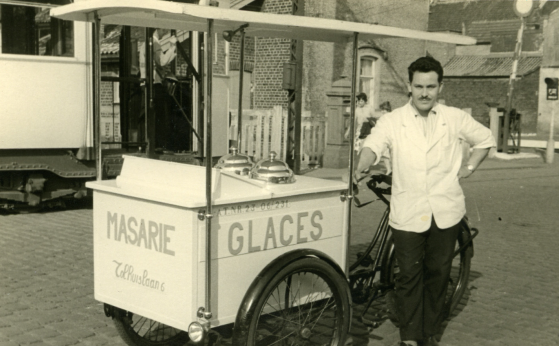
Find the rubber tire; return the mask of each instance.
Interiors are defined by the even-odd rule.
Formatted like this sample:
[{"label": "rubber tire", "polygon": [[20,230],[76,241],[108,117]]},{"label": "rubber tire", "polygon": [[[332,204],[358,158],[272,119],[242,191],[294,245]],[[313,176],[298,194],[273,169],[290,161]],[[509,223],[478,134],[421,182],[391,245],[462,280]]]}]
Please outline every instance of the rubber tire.
[{"label": "rubber tire", "polygon": [[[163,324],[117,308],[113,319],[115,326],[119,334],[125,343],[130,346],[183,346],[190,340],[187,332],[168,326]],[[156,340],[146,337],[146,334],[140,335],[139,331],[134,329],[132,325],[136,323],[129,322],[132,318],[146,319],[146,324],[155,323],[156,328],[150,330],[156,329],[160,327],[164,330],[171,332],[170,337],[157,338]],[[143,322],[142,325],[146,325]]]},{"label": "rubber tire", "polygon": [[[279,333],[295,325],[294,323],[282,323],[281,330],[274,327],[275,331],[270,333],[268,329],[263,335],[257,333],[257,329],[261,320],[264,327],[272,324],[264,325],[267,319],[260,319],[264,316],[270,316],[273,314],[263,314],[264,308],[274,292],[279,295],[278,299],[285,301],[285,297],[288,293],[286,287],[281,284],[296,276],[309,274],[321,279],[331,291],[331,297],[334,298],[335,310],[336,328],[328,327],[322,329],[333,333],[328,345],[320,341],[319,345],[343,346],[351,323],[351,308],[348,284],[344,277],[325,261],[318,258],[308,257],[294,261],[288,264],[267,283],[262,295],[257,298],[256,309],[250,321],[246,346],[265,346],[271,344],[269,339],[274,332]],[[310,329],[303,328],[296,333],[294,338],[302,342],[297,344],[311,344],[301,335],[307,331],[311,334],[319,319],[327,314],[322,312]],[[288,311],[280,308],[277,312],[283,315],[281,319],[270,317],[274,322],[281,321],[289,321]],[[301,305],[294,310],[301,312]],[[301,314],[297,317],[310,315]],[[293,327],[289,332],[293,334]],[[284,345],[284,343],[277,343],[277,345]],[[295,293],[300,292],[299,288]]]},{"label": "rubber tire", "polygon": [[[473,255],[473,245],[471,244],[461,251],[457,256],[459,256],[458,275],[454,275],[456,259],[453,262],[453,268],[451,271],[451,280],[445,302],[446,318],[450,317],[460,302],[465,292],[469,279],[471,263],[471,259]],[[382,257],[381,282],[394,288],[394,267],[395,257],[393,235],[391,234],[387,242],[386,250]],[[395,304],[389,304],[395,301],[394,297],[389,295],[394,295],[394,291],[392,290],[387,293],[387,300],[390,318],[397,325],[397,315],[395,311]],[[463,245],[470,237],[471,232],[463,227],[460,232],[457,241],[456,250]],[[452,278],[457,278],[456,283],[452,282]]]}]

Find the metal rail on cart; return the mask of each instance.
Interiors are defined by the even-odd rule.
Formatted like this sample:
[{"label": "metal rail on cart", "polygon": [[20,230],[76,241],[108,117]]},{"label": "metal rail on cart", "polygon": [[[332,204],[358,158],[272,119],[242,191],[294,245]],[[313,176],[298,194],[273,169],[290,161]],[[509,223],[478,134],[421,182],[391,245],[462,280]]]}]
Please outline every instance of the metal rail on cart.
[{"label": "metal rail on cart", "polygon": [[[350,126],[349,142],[354,144],[355,128],[355,100],[357,85],[358,41],[386,37],[425,40],[464,45],[475,44],[475,39],[461,35],[442,33],[435,33],[363,23],[358,23],[306,16],[304,21],[299,17],[234,10],[214,7],[152,0],[87,0],[52,9],[50,15],[66,20],[95,22],[94,63],[96,67],[95,84],[95,125],[100,126],[100,99],[99,95],[100,81],[100,53],[99,36],[101,24],[111,24],[205,32],[207,36],[205,69],[205,105],[206,119],[205,142],[206,170],[206,208],[203,217],[206,224],[206,258],[205,307],[200,308],[198,317],[208,320],[213,316],[210,310],[212,304],[211,269],[211,258],[212,188],[212,88],[212,53],[215,32],[227,32],[231,35],[240,31],[242,43],[245,36],[270,37],[331,42],[353,42]],[[244,55],[244,44],[241,44],[241,68],[239,94],[239,131],[242,115],[242,62]],[[351,203],[347,203],[347,247],[349,247],[351,234]],[[350,173],[346,197],[350,201],[353,197],[353,177]],[[353,145],[349,145],[349,173],[354,169]],[[147,76],[153,75],[147,71]],[[151,77],[147,82],[152,83]]]}]

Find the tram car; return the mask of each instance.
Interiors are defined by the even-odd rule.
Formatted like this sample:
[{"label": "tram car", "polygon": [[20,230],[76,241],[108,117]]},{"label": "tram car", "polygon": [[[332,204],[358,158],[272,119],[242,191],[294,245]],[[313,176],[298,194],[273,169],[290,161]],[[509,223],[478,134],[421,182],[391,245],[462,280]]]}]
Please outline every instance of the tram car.
[{"label": "tram car", "polygon": [[70,0],[34,0],[30,1],[0,1],[0,28],[1,36],[0,59],[0,93],[2,100],[0,104],[0,183],[0,208],[11,209],[26,206],[37,206],[58,201],[63,197],[81,198],[86,195],[85,182],[96,176],[95,166],[89,165],[87,148],[93,146],[91,122],[92,117],[91,100],[92,96],[91,81],[91,27],[85,23],[76,23],[50,18],[49,11],[53,6],[67,4]]},{"label": "tram car", "polygon": [[[104,178],[117,177],[122,167],[122,153],[147,156],[147,141],[153,130],[146,126],[146,96],[145,57],[144,52],[147,30],[114,25],[103,26],[100,50],[103,59],[99,69],[92,63],[95,50],[91,23],[67,21],[51,17],[49,11],[53,8],[75,2],[71,0],[0,0],[0,93],[2,101],[0,107],[0,210],[33,210],[46,207],[64,207],[68,202],[90,197],[84,184],[100,175]],[[151,156],[170,161],[197,164],[195,137],[187,121],[196,124],[197,105],[190,104],[194,92],[193,73],[194,67],[189,68],[183,57],[177,54],[186,68],[182,71],[173,71],[178,79],[174,109],[184,117],[179,134],[185,140],[172,152],[157,152],[152,148]],[[101,74],[101,120],[97,127],[94,121],[95,73]],[[188,32],[173,33],[184,51],[190,52],[193,43]],[[162,46],[167,44],[169,35],[161,40]],[[96,137],[98,127],[100,133],[99,142]],[[176,61],[172,70],[178,69]]]}]

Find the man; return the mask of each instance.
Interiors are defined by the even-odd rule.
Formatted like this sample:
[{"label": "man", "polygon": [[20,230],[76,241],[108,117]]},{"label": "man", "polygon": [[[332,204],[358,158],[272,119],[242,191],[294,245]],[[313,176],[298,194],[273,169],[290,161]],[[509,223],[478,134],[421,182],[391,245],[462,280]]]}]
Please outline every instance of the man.
[{"label": "man", "polygon": [[[408,67],[409,80],[408,87],[411,96],[410,103],[381,117],[364,143],[354,177],[358,181],[372,164],[377,164],[384,150],[388,149],[391,155],[393,176],[390,222],[394,237],[396,256],[400,270],[396,290],[396,301],[400,326],[401,346],[414,345],[438,345],[435,338],[445,317],[443,309],[445,296],[449,278],[455,242],[459,231],[459,222],[466,213],[463,193],[458,180],[469,177],[486,157],[490,148],[496,145],[489,129],[476,122],[467,112],[437,103],[438,96],[442,89],[443,69],[438,61],[430,57],[421,57]],[[474,146],[467,163],[462,164],[462,139]]]}]

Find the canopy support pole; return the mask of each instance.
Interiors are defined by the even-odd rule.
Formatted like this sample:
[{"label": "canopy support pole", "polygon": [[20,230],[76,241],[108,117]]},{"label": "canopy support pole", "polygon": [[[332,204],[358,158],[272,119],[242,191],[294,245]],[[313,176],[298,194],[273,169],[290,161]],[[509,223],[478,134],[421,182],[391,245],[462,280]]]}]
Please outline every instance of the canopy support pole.
[{"label": "canopy support pole", "polygon": [[94,13],[94,37],[93,68],[94,90],[94,125],[95,141],[97,150],[96,161],[97,176],[96,180],[101,181],[103,176],[102,167],[102,155],[101,132],[100,102],[100,93],[101,71],[100,36],[101,34],[101,21],[97,12]]},{"label": "canopy support pole", "polygon": [[[350,149],[349,158],[349,168],[348,191],[347,195],[348,197],[348,206],[347,231],[346,258],[350,251],[351,235],[351,218],[353,198],[354,198],[353,185],[354,160],[355,160],[354,156],[355,150],[354,151],[355,141],[355,119],[356,97],[356,92],[358,80],[357,72],[358,62],[358,43],[359,33],[355,32],[353,36],[353,54],[351,86],[350,107],[350,122],[349,151]],[[349,274],[349,261],[346,261],[346,274]]]},{"label": "canopy support pole", "polygon": [[213,68],[212,64],[214,37],[214,23],[213,19],[208,19],[208,28],[206,50],[206,97],[205,101],[206,113],[206,197],[207,204],[206,211],[206,260],[205,305],[205,309],[204,318],[209,320],[212,316],[211,311],[211,280],[212,276],[211,265],[211,245],[212,247],[211,236],[212,202],[212,84]]},{"label": "canopy support pole", "polygon": [[237,128],[237,152],[241,154],[242,134],[242,106],[243,88],[244,66],[244,62],[245,56],[244,58],[245,48],[245,33],[244,26],[242,26],[240,32],[240,51],[239,74],[239,92],[238,90],[239,96],[238,105]]}]

